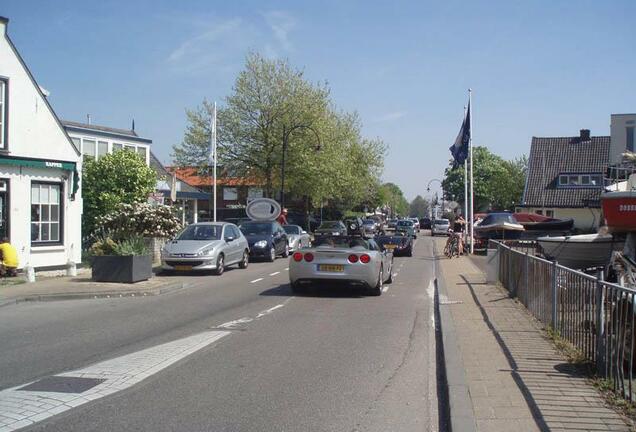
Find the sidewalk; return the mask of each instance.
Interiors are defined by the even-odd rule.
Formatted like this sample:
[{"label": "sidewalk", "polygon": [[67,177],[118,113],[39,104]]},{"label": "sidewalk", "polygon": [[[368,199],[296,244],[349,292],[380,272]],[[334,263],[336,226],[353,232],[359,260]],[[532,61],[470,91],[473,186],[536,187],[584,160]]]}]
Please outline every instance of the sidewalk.
[{"label": "sidewalk", "polygon": [[[446,332],[445,323],[455,335],[444,339],[445,361],[449,384],[449,398],[451,402],[451,424],[456,426],[456,432],[472,430],[493,432],[500,431],[632,431],[627,420],[607,406],[599,394],[554,347],[539,324],[522,306],[511,299],[503,288],[485,283],[485,276],[468,257],[463,257],[450,260],[441,255],[445,240],[436,238],[438,273],[439,298],[442,332]],[[452,323],[444,322],[444,315],[452,318]],[[462,374],[456,368],[463,368],[463,383],[459,383]]]},{"label": "sidewalk", "polygon": [[157,295],[181,289],[185,286],[182,281],[167,277],[155,276],[148,280],[132,284],[112,283],[98,283],[91,280],[90,272],[73,277],[60,277],[42,278],[33,283],[18,283],[25,277],[10,278],[6,280],[6,284],[0,284],[0,307],[9,305],[24,301],[43,301],[79,299]]}]

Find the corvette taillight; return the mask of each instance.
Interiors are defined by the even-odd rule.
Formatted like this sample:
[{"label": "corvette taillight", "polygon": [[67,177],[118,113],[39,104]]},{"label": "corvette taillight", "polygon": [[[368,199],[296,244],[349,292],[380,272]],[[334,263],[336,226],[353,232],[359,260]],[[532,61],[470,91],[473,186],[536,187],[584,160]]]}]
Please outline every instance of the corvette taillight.
[{"label": "corvette taillight", "polygon": [[299,252],[297,252],[293,254],[293,257],[294,261],[298,262],[302,261],[303,257],[303,254]]},{"label": "corvette taillight", "polygon": [[370,256],[366,254],[364,254],[359,257],[360,262],[366,264],[370,262]]},{"label": "corvette taillight", "polygon": [[350,263],[354,263],[358,262],[359,259],[357,255],[353,254],[351,254],[350,256],[349,254],[348,260]]},{"label": "corvette taillight", "polygon": [[304,254],[304,257],[305,261],[310,262],[312,262],[314,259],[314,255],[312,253],[308,252]]}]

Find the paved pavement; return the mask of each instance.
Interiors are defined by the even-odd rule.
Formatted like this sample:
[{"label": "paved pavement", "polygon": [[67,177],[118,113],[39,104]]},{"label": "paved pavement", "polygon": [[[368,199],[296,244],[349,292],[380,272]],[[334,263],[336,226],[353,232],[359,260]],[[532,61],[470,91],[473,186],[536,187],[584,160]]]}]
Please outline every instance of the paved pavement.
[{"label": "paved pavement", "polygon": [[[380,297],[360,296],[358,291],[326,286],[302,296],[294,296],[288,286],[287,260],[252,264],[245,270],[231,269],[222,276],[188,276],[188,288],[157,296],[42,302],[24,302],[5,307],[0,315],[0,417],[6,413],[5,424],[34,421],[29,430],[72,431],[270,431],[437,431],[438,420],[433,309],[433,262],[430,239],[423,239],[417,244],[414,258],[395,258],[395,280]],[[17,413],[9,399],[16,396],[33,401],[33,406]],[[72,389],[78,378],[96,379],[91,388],[81,391]],[[69,396],[41,386],[51,382],[75,392]],[[185,347],[182,357],[171,347]]]},{"label": "paved pavement", "polygon": [[113,283],[102,283],[92,282],[90,272],[74,277],[58,277],[38,278],[34,283],[19,283],[24,276],[17,276],[21,279],[7,279],[7,284],[0,285],[0,307],[26,301],[47,301],[71,299],[79,299],[157,295],[183,288],[187,282],[186,278],[155,276],[151,279],[133,284]]},{"label": "paved pavement", "polygon": [[[451,359],[463,369],[469,404],[465,408],[474,419],[462,431],[473,427],[483,432],[512,431],[623,431],[632,430],[621,416],[606,406],[600,395],[555,349],[538,324],[521,305],[512,300],[502,288],[486,283],[484,275],[471,259],[465,257],[449,260],[442,256],[439,262],[440,272],[440,307],[450,310],[453,321],[459,358]],[[437,239],[437,250],[442,252],[444,239]],[[449,397],[462,399],[462,393],[454,394]]]}]

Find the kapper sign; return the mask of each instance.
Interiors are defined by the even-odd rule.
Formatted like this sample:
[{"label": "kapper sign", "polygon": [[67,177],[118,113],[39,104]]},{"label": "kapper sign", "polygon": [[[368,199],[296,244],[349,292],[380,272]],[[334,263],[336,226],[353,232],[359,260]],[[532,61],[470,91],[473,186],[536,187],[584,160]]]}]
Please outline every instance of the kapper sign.
[{"label": "kapper sign", "polygon": [[256,198],[249,202],[246,207],[246,213],[249,219],[256,221],[262,221],[275,220],[281,213],[281,206],[277,201],[267,198]]}]

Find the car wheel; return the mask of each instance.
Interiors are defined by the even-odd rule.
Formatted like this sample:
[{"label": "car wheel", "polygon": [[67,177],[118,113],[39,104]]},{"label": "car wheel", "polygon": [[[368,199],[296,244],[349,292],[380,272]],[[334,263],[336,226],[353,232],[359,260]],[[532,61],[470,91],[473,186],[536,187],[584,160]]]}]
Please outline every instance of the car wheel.
[{"label": "car wheel", "polygon": [[289,257],[289,246],[290,245],[286,244],[284,250],[282,257],[285,258]]},{"label": "car wheel", "polygon": [[406,256],[411,257],[413,256],[413,253],[412,248],[409,248],[406,254]]},{"label": "car wheel", "polygon": [[270,249],[270,253],[268,257],[268,261],[270,262],[274,262],[276,258],[276,252],[275,247],[273,247]]},{"label": "car wheel", "polygon": [[223,254],[219,254],[216,264],[216,269],[214,270],[214,274],[218,276],[222,275],[223,274],[225,265],[224,260],[224,256]]},{"label": "car wheel", "polygon": [[378,277],[378,279],[375,287],[371,288],[369,291],[369,295],[374,296],[379,296],[382,294],[383,276],[383,270],[381,266],[381,268]]},{"label": "car wheel", "polygon": [[248,267],[249,259],[249,254],[247,250],[245,251],[244,251],[242,260],[239,263],[239,268],[244,269],[245,269]]}]

